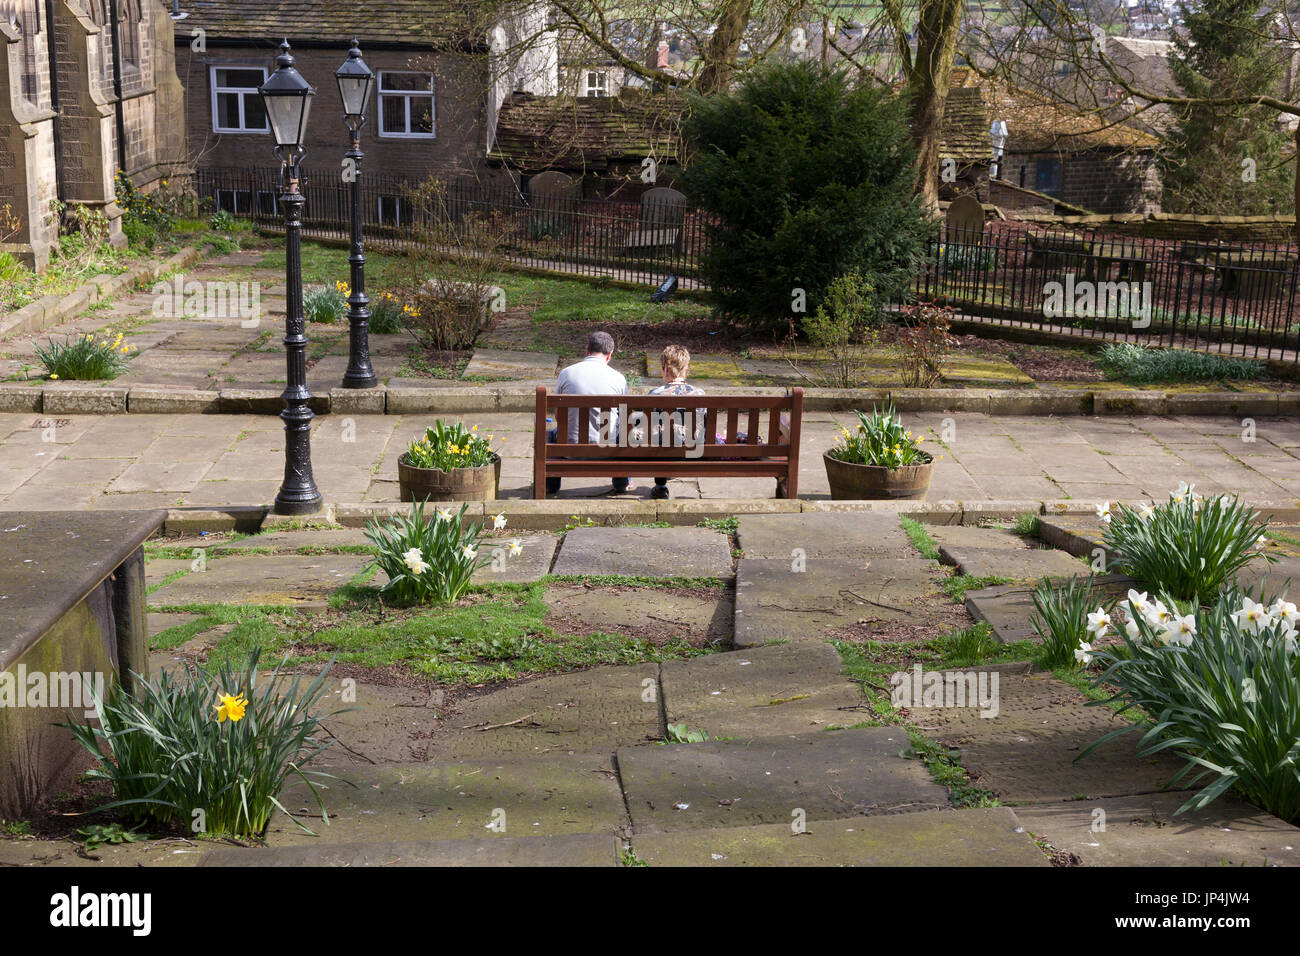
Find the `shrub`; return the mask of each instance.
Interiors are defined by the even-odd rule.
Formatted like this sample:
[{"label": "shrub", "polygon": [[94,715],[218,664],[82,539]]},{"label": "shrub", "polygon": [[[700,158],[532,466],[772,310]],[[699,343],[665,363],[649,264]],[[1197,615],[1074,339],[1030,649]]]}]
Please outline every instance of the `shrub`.
[{"label": "shrub", "polygon": [[[389,579],[379,592],[394,605],[405,606],[427,603],[448,604],[458,599],[470,585],[473,573],[493,559],[482,547],[484,536],[484,522],[464,523],[466,503],[454,512],[449,505],[439,508],[434,519],[426,520],[424,514],[425,501],[413,504],[411,516],[397,515],[382,522],[371,519],[364,534],[378,548],[374,563]],[[522,548],[517,539],[509,545],[508,554],[517,555]],[[504,514],[494,519],[494,531],[505,527]]]},{"label": "shrub", "polygon": [[502,304],[496,283],[505,262],[503,249],[510,230],[503,214],[484,215],[451,208],[444,183],[431,178],[407,190],[405,197],[411,208],[411,242],[395,273],[396,293],[409,307],[400,315],[406,329],[422,348],[436,351],[465,349],[473,345],[480,333],[490,328]]},{"label": "shrub", "polygon": [[1182,482],[1165,503],[1129,508],[1119,504],[1112,510],[1107,501],[1099,509],[1104,542],[1112,555],[1112,566],[1154,590],[1165,590],[1176,599],[1203,604],[1212,599],[1239,570],[1260,555],[1268,522],[1234,496],[1217,496],[1207,499],[1194,492],[1194,486]]},{"label": "shrub", "polygon": [[1180,349],[1160,349],[1129,343],[1109,343],[1102,347],[1097,363],[1098,367],[1111,378],[1133,383],[1244,380],[1259,379],[1263,373],[1263,363],[1249,359],[1215,355]]},{"label": "shrub", "polygon": [[496,456],[490,445],[492,434],[485,438],[478,435],[478,425],[466,429],[462,423],[449,423],[437,419],[434,424],[428,427],[423,437],[413,438],[402,458],[413,467],[450,471],[454,469],[479,467],[495,460]]},{"label": "shrub", "polygon": [[217,232],[228,233],[233,232],[236,227],[236,220],[232,213],[225,209],[219,210],[209,217],[209,225],[211,229]]},{"label": "shrub", "polygon": [[328,823],[314,780],[330,775],[302,769],[329,745],[315,738],[320,721],[314,712],[324,693],[327,668],[304,688],[278,668],[268,677],[258,674],[259,651],[255,649],[237,669],[227,660],[214,675],[190,666],[180,678],[165,672],[132,695],[116,683],[103,700],[92,692],[96,720],[66,725],[98,764],[87,776],[110,782],[116,799],[102,809],[119,808],[131,819],[180,824],[190,830],[200,818],[207,833],[257,837],[265,828],[274,807],[288,813],[277,798],[291,775],[307,783]]},{"label": "shrub", "polygon": [[915,267],[937,227],[914,194],[913,151],[904,99],[868,83],[851,84],[844,72],[806,61],[761,66],[748,73],[735,90],[706,98],[693,98],[683,130],[693,158],[677,179],[680,187],[708,217],[709,242],[700,264],[701,276],[712,290],[720,315],[759,332],[783,334],[802,318],[792,311],[794,290],[804,290],[808,306],[820,306],[834,278],[855,271],[871,276],[881,300],[906,296]]},{"label": "shrub", "polygon": [[123,209],[122,229],[132,245],[147,249],[160,241],[170,238],[175,226],[176,216],[185,199],[181,194],[169,189],[167,180],[161,180],[157,188],[148,194],[140,192],[128,174],[118,169],[115,178],[116,203]]},{"label": "shrub", "polygon": [[35,354],[51,379],[79,380],[111,380],[127,369],[129,359],[136,350],[135,346],[122,343],[123,333],[112,334],[111,330],[105,330],[98,336],[92,333],[70,334],[60,343],[48,338],[46,346],[34,345]]},{"label": "shrub", "polygon": [[403,314],[412,307],[403,305],[399,299],[390,292],[381,292],[371,303],[371,314],[368,325],[370,331],[379,334],[397,334],[404,330]]},{"label": "shrub", "polygon": [[345,317],[348,308],[347,297],[350,293],[347,283],[336,282],[334,286],[312,286],[303,295],[303,312],[308,321],[329,324],[341,321]]},{"label": "shrub", "polygon": [[854,433],[842,427],[840,436],[828,453],[832,458],[849,463],[882,466],[890,469],[908,465],[924,464],[933,460],[931,455],[918,447],[910,431],[905,428],[891,403],[879,411],[874,406],[870,415],[857,411],[859,425]]},{"label": "shrub", "polygon": [[950,310],[927,303],[900,309],[897,314],[901,328],[898,335],[896,348],[903,388],[930,388],[942,377],[941,361],[954,342],[949,330],[952,314]]},{"label": "shrub", "polygon": [[865,358],[878,339],[873,321],[877,312],[872,300],[873,285],[856,272],[850,272],[833,280],[827,290],[824,300],[803,324],[811,345],[829,353],[830,357],[817,383],[828,387],[853,388],[861,385],[865,372]]},{"label": "shrub", "polygon": [[1145,756],[1172,749],[1186,762],[1171,784],[1190,776],[1181,786],[1206,785],[1176,812],[1203,807],[1233,788],[1264,810],[1291,822],[1300,822],[1300,655],[1297,651],[1296,627],[1300,617],[1293,602],[1253,598],[1233,585],[1210,607],[1176,619],[1175,625],[1159,620],[1157,604],[1131,592],[1123,647],[1094,653],[1103,669],[1093,684],[1115,689],[1111,700],[1145,712],[1152,719],[1144,725],[1125,727],[1100,739],[1081,754],[1080,759],[1109,739],[1136,730],[1143,730],[1138,753]]},{"label": "shrub", "polygon": [[1093,604],[1093,583],[1091,576],[1085,578],[1072,578],[1062,584],[1057,584],[1048,578],[1042,578],[1033,595],[1034,610],[1030,618],[1030,625],[1042,640],[1042,647],[1036,661],[1040,667],[1047,669],[1076,666],[1087,662],[1075,654],[1081,645],[1087,644],[1086,639],[1097,626],[1097,619],[1088,616]]}]

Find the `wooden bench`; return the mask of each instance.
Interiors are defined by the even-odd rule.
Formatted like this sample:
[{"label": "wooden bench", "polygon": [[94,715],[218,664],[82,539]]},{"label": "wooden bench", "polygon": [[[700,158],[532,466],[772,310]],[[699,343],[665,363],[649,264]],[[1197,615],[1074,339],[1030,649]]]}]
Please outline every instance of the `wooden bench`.
[{"label": "wooden bench", "polygon": [[[550,395],[545,385],[536,387],[534,470],[534,499],[546,498],[546,479],[558,477],[776,477],[776,497],[796,498],[803,391],[796,387],[783,396],[752,397],[704,396]],[[601,432],[611,438],[592,444],[587,423],[592,409],[597,409]],[[578,444],[568,443],[569,414],[579,417]],[[549,410],[555,410],[556,442],[549,441],[547,421]],[[705,420],[702,447],[694,447],[701,409]],[[611,411],[618,409],[618,427],[610,428]],[[672,433],[666,447],[649,445]],[[787,416],[788,429],[781,429],[781,416]],[[680,443],[686,436],[692,445]]]}]

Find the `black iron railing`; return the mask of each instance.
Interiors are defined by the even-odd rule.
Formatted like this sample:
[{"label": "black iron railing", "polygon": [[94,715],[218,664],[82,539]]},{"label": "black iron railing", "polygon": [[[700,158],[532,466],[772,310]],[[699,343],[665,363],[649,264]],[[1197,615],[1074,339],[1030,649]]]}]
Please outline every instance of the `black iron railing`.
[{"label": "black iron railing", "polygon": [[1034,228],[1024,223],[991,223],[978,233],[952,231],[932,244],[926,264],[917,274],[914,289],[917,298],[943,303],[984,322],[1044,328],[1066,333],[1189,348],[1210,348],[1231,353],[1296,361],[1300,343],[1300,310],[1297,295],[1300,252],[1294,244],[1262,241],[1157,239],[1074,230]]},{"label": "black iron railing", "polygon": [[[698,257],[704,246],[705,222],[703,215],[689,206],[669,201],[627,201],[556,196],[531,197],[509,185],[495,185],[469,181],[449,181],[431,213],[429,203],[411,199],[418,182],[365,171],[362,175],[363,230],[369,249],[399,248],[420,232],[416,227],[434,214],[456,221],[475,213],[492,217],[499,227],[506,255],[517,264],[657,286],[668,273],[690,279],[698,275]],[[274,228],[284,220],[277,206],[279,179],[276,169],[203,168],[195,173],[195,191],[214,207]],[[307,200],[302,234],[309,237],[348,238],[351,212],[350,185],[339,175],[326,182],[319,176],[306,176],[302,188]]]}]

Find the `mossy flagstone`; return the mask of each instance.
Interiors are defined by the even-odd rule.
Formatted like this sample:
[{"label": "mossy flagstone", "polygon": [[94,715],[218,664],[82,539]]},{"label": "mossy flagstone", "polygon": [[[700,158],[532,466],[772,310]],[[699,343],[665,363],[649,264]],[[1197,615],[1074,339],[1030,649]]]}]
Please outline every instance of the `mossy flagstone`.
[{"label": "mossy flagstone", "polygon": [[1171,866],[1229,867],[1248,866],[1300,866],[1300,829],[1227,795],[1205,808],[1174,815],[1191,794],[1177,793],[1125,796],[1018,807],[1014,813],[1025,829],[1057,850],[1075,855],[1086,866],[1166,867]]},{"label": "mossy flagstone", "polygon": [[457,838],[547,836],[583,833],[614,833],[628,822],[610,754],[555,752],[545,758],[496,758],[450,762],[357,766],[340,774],[341,779],[318,784],[331,817],[328,827],[321,820],[313,797],[302,782],[289,784],[280,801],[316,833],[310,836],[281,814],[273,815],[265,839],[270,846],[426,841]]},{"label": "mossy flagstone", "polygon": [[935,563],[920,558],[884,558],[868,560],[811,559],[801,563],[777,559],[743,559],[738,562],[734,644],[740,648],[781,640],[826,640],[832,630],[861,623],[906,621],[914,617],[926,603],[934,601],[945,576]]},{"label": "mossy flagstone", "polygon": [[893,866],[972,867],[1011,866],[1044,867],[1050,864],[1008,807],[871,816],[864,819],[813,821],[800,831],[788,823],[639,834],[632,837],[633,852],[652,866]]},{"label": "mossy flagstone", "polygon": [[899,753],[910,745],[906,732],[901,727],[882,727],[741,740],[620,749],[617,754],[619,771],[636,833],[775,823],[789,824],[800,816],[809,821],[920,811],[950,806],[946,790],[932,781],[922,761],[902,759]]},{"label": "mossy flagstone", "polygon": [[847,680],[839,653],[828,644],[808,642],[755,648],[682,661],[669,661],[660,666],[664,709],[669,723],[685,723],[690,730],[704,730],[716,737],[744,737],[817,732],[831,726],[857,723],[869,709],[856,685]]}]

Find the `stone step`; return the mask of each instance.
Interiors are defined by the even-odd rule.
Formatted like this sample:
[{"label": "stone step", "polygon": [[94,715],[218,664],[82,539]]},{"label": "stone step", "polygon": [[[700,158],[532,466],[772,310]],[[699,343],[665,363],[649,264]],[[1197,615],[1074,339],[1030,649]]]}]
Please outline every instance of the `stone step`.
[{"label": "stone step", "polygon": [[1050,864],[1008,807],[983,809],[943,810],[808,822],[805,831],[797,834],[790,823],[636,834],[630,839],[636,856],[653,866],[1027,866],[1042,867]]},{"label": "stone step", "polygon": [[832,645],[815,642],[775,645],[662,664],[660,674],[665,712],[669,723],[685,723],[690,730],[706,730],[712,737],[751,737],[815,732],[829,726],[855,724],[871,713],[856,685],[845,678],[843,661]]},{"label": "stone step", "polygon": [[733,574],[731,551],[726,535],[706,528],[678,527],[666,528],[602,527],[579,527],[565,534],[552,570],[555,575],[620,575],[659,578],[695,578],[712,577],[728,580]]},{"label": "stone step", "polygon": [[301,780],[291,782],[280,797],[281,803],[317,835],[309,835],[279,813],[273,816],[265,839],[269,845],[400,843],[499,836],[553,837],[574,834],[614,834],[627,824],[626,810],[610,754],[555,752],[543,760],[523,758],[354,767],[336,771],[338,779],[317,783],[331,817],[328,827],[322,823],[315,800]]},{"label": "stone step", "polygon": [[823,641],[836,630],[860,624],[914,622],[926,608],[948,603],[939,588],[946,575],[934,562],[918,557],[878,557],[859,559],[810,558],[805,561],[787,558],[755,559],[746,556],[737,563],[735,647],[744,648],[776,641]]},{"label": "stone step", "polygon": [[940,548],[940,560],[944,563],[956,567],[960,573],[976,577],[1000,577],[1015,581],[1036,581],[1044,577],[1066,577],[1089,574],[1090,567],[1071,554],[1051,548],[1037,548],[1015,549],[1004,547],[976,547],[945,545]]},{"label": "stone step", "polygon": [[596,867],[621,865],[621,840],[610,834],[573,834],[547,837],[482,837],[442,840],[336,844],[221,850],[203,854],[199,865],[206,867],[269,866],[273,867],[444,866],[507,866]]},{"label": "stone step", "polygon": [[1300,829],[1237,799],[1223,797],[1204,809],[1174,815],[1192,794],[1182,792],[1119,797],[1019,807],[1014,812],[1028,833],[1051,844],[1057,851],[1073,854],[1084,866],[1192,866],[1215,867],[1300,865]]},{"label": "stone step", "polygon": [[229,556],[208,562],[204,570],[193,570],[150,595],[149,605],[155,607],[195,604],[285,605],[301,608],[324,608],[333,592],[350,581],[370,560],[369,556],[360,554],[297,555],[289,554]]},{"label": "stone step", "polygon": [[430,755],[438,759],[487,759],[499,757],[549,757],[562,751],[611,752],[618,748],[662,739],[664,731],[658,697],[659,665],[650,663],[630,666],[600,667],[578,672],[554,675],[508,686],[466,702],[447,721],[450,729],[429,740]]},{"label": "stone step", "polygon": [[743,515],[739,518],[737,534],[739,546],[746,558],[763,558],[784,560],[788,563],[798,555],[806,559],[832,558],[838,561],[853,562],[874,558],[904,558],[918,555],[900,524],[898,514],[863,512],[851,513],[831,512],[812,512],[796,514]]},{"label": "stone step", "polygon": [[977,786],[990,790],[1005,804],[1025,804],[1155,793],[1161,791],[1182,765],[1171,756],[1139,757],[1136,752],[1139,731],[1110,742],[1076,763],[1074,757],[1106,734],[1127,725],[1127,720],[1102,705],[1087,706],[1087,700],[1077,689],[1023,662],[947,673],[983,677],[996,707],[983,709],[951,699],[943,706],[912,706],[905,709],[906,720],[929,737],[960,750],[963,765]]},{"label": "stone step", "polygon": [[[974,620],[988,622],[995,636],[1003,643],[1012,643],[1025,640],[1040,641],[1030,622],[1034,609],[1033,596],[1036,584],[1013,584],[968,591],[965,600],[965,607]],[[1107,603],[1124,597],[1136,583],[1133,579],[1118,575],[1103,575],[1093,579],[1094,596]]]},{"label": "stone step", "polygon": [[787,826],[800,815],[811,821],[942,808],[950,806],[946,790],[932,781],[922,761],[903,759],[899,753],[911,746],[907,735],[901,727],[880,727],[744,740],[619,749],[616,758],[635,833],[780,823]]}]

